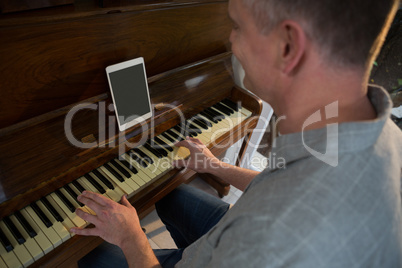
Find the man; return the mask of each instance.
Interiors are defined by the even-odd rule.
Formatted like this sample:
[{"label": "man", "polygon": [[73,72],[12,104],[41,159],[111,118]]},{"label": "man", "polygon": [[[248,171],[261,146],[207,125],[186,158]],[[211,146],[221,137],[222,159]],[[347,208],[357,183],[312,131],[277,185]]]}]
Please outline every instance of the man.
[{"label": "man", "polygon": [[[272,150],[276,156],[285,158],[286,166],[268,168],[261,173],[235,167],[219,162],[200,141],[190,138],[176,145],[190,148],[190,160],[175,162],[178,167],[186,166],[199,172],[209,172],[226,180],[245,192],[232,208],[187,186],[181,186],[157,204],[157,210],[178,245],[179,250],[155,251],[156,257],[141,229],[135,210],[123,196],[121,205],[86,191],[78,200],[95,210],[97,217],[78,210],[78,215],[96,226],[92,229],[72,228],[72,232],[82,235],[98,235],[107,241],[120,247],[129,266],[148,267],[166,266],[193,267],[401,267],[402,233],[400,182],[402,157],[401,132],[389,119],[391,104],[389,97],[383,89],[367,85],[369,71],[398,5],[398,1],[326,0],[315,1],[259,0],[229,0],[229,14],[234,26],[230,37],[233,51],[245,69],[244,85],[272,105],[280,120],[278,127],[281,134]],[[208,165],[195,165],[201,160]]]}]

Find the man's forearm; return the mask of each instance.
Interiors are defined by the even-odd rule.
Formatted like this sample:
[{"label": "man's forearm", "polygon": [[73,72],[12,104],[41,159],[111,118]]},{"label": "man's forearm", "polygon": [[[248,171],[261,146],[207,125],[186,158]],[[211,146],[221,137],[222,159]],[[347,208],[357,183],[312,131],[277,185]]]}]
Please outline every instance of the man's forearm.
[{"label": "man's forearm", "polygon": [[135,241],[129,241],[125,244],[120,246],[126,258],[128,264],[130,268],[133,267],[142,267],[146,268],[147,267],[151,268],[161,267],[145,235],[145,234],[137,237]]},{"label": "man's forearm", "polygon": [[260,172],[231,165],[223,162],[219,162],[219,164],[215,165],[210,169],[210,173],[224,180],[235,187],[243,191],[245,189],[255,176],[259,174]]}]

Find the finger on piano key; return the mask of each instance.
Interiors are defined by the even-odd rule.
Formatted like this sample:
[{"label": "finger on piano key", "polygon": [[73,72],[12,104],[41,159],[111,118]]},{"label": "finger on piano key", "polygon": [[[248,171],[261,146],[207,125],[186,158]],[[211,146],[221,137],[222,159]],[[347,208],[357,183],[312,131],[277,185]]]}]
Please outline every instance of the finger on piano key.
[{"label": "finger on piano key", "polygon": [[[26,208],[20,210],[21,213],[30,225],[35,231],[37,235],[34,238],[45,254],[49,253],[53,248],[53,246],[51,242],[46,235],[37,224],[26,210]],[[44,225],[43,226],[46,228]]]},{"label": "finger on piano key", "polygon": [[[75,198],[63,187],[59,189],[59,190],[68,201],[73,205],[74,209],[72,212],[73,214],[77,208],[81,208],[86,212],[86,207],[82,204],[83,206],[81,207],[81,206]],[[70,189],[72,190],[71,187]]]},{"label": "finger on piano key", "polygon": [[[108,185],[105,185],[103,181],[97,176],[93,174],[93,177],[95,181],[103,187],[106,191],[106,195],[110,197],[108,198],[116,202],[119,202],[121,198],[124,194],[119,188],[115,188],[113,184],[108,180]],[[103,179],[107,179],[102,175],[100,176],[103,176]],[[99,170],[97,174],[99,175]]]},{"label": "finger on piano key", "polygon": [[[12,267],[21,268],[23,267],[21,263],[13,251],[7,252],[7,251],[1,243],[0,245],[0,259],[2,259],[4,261],[5,265],[4,267]],[[1,265],[1,261],[0,263]],[[3,267],[2,265],[1,267]]]},{"label": "finger on piano key", "polygon": [[78,227],[82,227],[86,226],[87,223],[74,212],[71,212],[70,210],[60,198],[57,194],[53,192],[49,195],[56,203],[61,209],[74,224],[74,225]]},{"label": "finger on piano key", "polygon": [[[41,209],[52,223],[52,227],[62,240],[64,242],[68,240],[72,235],[69,231],[70,228],[75,227],[75,226],[62,211],[51,197],[47,196],[42,199],[37,201],[36,203]],[[51,210],[55,210],[55,214],[52,213]]]},{"label": "finger on piano key", "polygon": [[[126,194],[129,196],[133,194],[134,190],[128,183],[128,181],[131,181],[128,178],[122,182],[113,174],[117,173],[121,176],[123,175],[117,172],[119,171],[114,170],[115,173],[111,173],[108,168],[107,170],[104,166],[99,167],[99,171],[103,173],[104,176],[106,176],[112,180],[116,186],[117,187],[124,191],[124,194]],[[113,168],[111,165],[110,168]]]},{"label": "finger on piano key", "polygon": [[[86,189],[76,180],[69,184],[70,188],[78,195],[80,195]],[[96,213],[91,209],[83,204],[84,205],[80,207],[82,208],[84,207],[88,212],[89,213],[93,215],[96,215]],[[76,187],[77,185],[78,187],[78,188]]]},{"label": "finger on piano key", "polygon": [[40,247],[34,239],[30,237],[30,235],[26,232],[24,228],[15,216],[16,215],[12,215],[11,214],[10,219],[14,224],[24,238],[25,242],[23,244],[35,261],[36,261],[43,256],[44,256],[44,253]]},{"label": "finger on piano key", "polygon": [[[190,156],[190,152],[187,148],[183,147],[179,147],[175,146],[172,144],[173,145],[172,159],[175,160],[180,159],[184,159]],[[166,138],[166,136],[172,138],[172,136],[166,132],[164,132],[162,136],[164,138]],[[175,132],[174,133],[175,135],[179,135]]]},{"label": "finger on piano key", "polygon": [[26,267],[34,262],[34,260],[23,244],[19,244],[13,235],[4,222],[5,221],[0,221],[0,227],[14,248],[13,251],[23,266]]}]

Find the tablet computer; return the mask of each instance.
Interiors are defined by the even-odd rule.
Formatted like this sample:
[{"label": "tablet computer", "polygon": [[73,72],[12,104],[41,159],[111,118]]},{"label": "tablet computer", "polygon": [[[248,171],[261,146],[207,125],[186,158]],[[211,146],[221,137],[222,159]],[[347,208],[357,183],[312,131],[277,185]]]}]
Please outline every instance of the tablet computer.
[{"label": "tablet computer", "polygon": [[123,131],[131,127],[144,121],[152,116],[152,111],[146,74],[144,62],[144,59],[141,57],[106,67],[106,71],[113,102],[118,124],[119,130]]}]

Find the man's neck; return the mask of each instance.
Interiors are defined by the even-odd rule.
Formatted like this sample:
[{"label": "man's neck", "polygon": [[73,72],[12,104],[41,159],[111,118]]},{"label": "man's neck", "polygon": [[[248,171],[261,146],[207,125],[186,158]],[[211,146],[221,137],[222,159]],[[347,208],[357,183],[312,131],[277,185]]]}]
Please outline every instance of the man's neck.
[{"label": "man's neck", "polygon": [[376,113],[367,96],[367,84],[363,81],[364,77],[363,73],[355,70],[341,71],[335,71],[320,67],[312,71],[316,74],[313,79],[305,79],[305,77],[313,77],[302,74],[296,78],[284,98],[282,103],[278,108],[280,121],[278,123],[278,128],[281,134],[299,132],[314,129],[322,128],[331,123],[335,123],[370,120],[376,118]]}]

